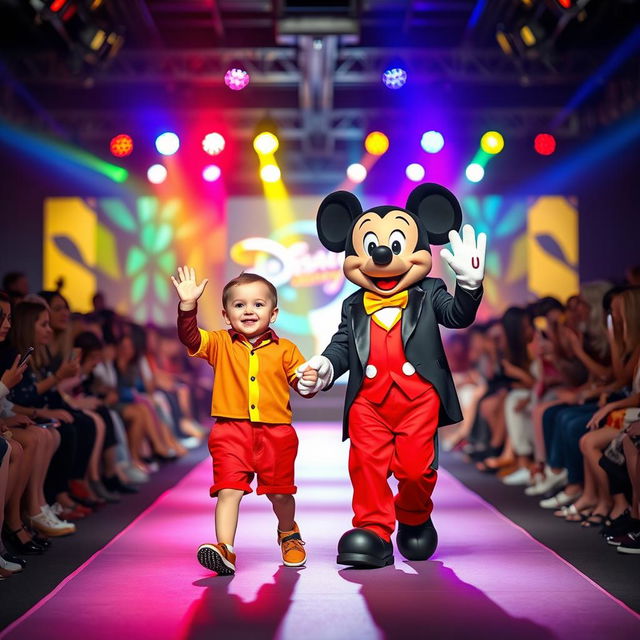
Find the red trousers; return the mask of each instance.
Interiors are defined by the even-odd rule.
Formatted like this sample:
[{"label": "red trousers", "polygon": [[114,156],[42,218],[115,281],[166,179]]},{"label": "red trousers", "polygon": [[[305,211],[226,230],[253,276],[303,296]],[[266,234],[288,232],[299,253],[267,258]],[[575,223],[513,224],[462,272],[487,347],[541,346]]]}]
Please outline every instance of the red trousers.
[{"label": "red trousers", "polygon": [[252,492],[250,484],[257,474],[257,494],[295,494],[297,489],[294,483],[294,465],[298,447],[298,437],[291,424],[280,425],[250,422],[249,420],[236,420],[219,418],[213,427],[208,440],[209,450],[212,458],[214,483],[210,490],[210,495],[215,498],[221,489],[235,489],[244,491],[246,495]]},{"label": "red trousers", "polygon": [[[431,497],[437,478],[437,472],[429,467],[434,459],[434,438],[437,428],[440,402],[438,394],[432,387],[413,401],[408,399],[394,383],[381,406],[358,395],[349,411],[349,434],[351,443],[349,457],[349,470],[353,488],[353,527],[369,529],[385,540],[389,540],[397,520],[403,524],[418,525],[429,519],[433,506]],[[398,493],[394,498],[387,480],[392,473],[398,481]]]}]

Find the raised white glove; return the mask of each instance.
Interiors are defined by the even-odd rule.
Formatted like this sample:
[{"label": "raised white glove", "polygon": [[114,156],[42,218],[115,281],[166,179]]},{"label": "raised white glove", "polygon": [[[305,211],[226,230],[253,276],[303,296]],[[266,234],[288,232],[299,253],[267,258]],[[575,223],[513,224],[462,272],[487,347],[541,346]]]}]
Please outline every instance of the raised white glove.
[{"label": "raised white glove", "polygon": [[[299,366],[296,370],[296,374],[299,379],[298,386],[299,393],[304,396],[313,394],[321,390],[330,384],[333,378],[333,367],[329,359],[321,355],[315,355],[308,361]],[[317,381],[313,385],[302,378],[303,371],[307,369],[308,367],[317,371],[318,377]]]},{"label": "raised white glove", "polygon": [[455,230],[449,231],[449,240],[451,244],[452,251],[446,248],[440,251],[440,255],[449,265],[456,275],[457,282],[463,289],[474,290],[480,288],[484,275],[486,244],[487,238],[485,233],[478,234],[477,243],[473,227],[467,224],[462,227],[462,238]]}]

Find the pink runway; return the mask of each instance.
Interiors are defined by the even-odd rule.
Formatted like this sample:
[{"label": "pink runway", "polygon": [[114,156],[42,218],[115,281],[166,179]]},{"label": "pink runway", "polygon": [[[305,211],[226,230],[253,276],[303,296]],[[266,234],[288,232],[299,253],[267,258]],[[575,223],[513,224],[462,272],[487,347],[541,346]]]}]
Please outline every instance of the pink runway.
[{"label": "pink runway", "polygon": [[47,597],[1,635],[1,639],[94,640],[163,638],[280,639],[311,640],[315,639],[446,638],[593,639],[607,637],[614,628],[617,639],[640,638],[640,618],[441,470],[435,500],[437,507],[434,519],[440,535],[440,547],[432,560],[421,563],[406,562],[397,554],[395,566],[372,571],[345,570],[335,564],[337,538],[350,526],[350,487],[346,471],[347,443],[340,443],[338,424],[299,424],[300,450],[298,461],[298,520],[308,547],[308,567],[298,570],[280,566],[273,516],[267,499],[251,494],[243,502],[236,546],[239,572],[232,578],[216,578],[198,565],[194,553],[199,543],[212,539],[212,503],[207,494],[211,473],[209,461],[203,462]]}]

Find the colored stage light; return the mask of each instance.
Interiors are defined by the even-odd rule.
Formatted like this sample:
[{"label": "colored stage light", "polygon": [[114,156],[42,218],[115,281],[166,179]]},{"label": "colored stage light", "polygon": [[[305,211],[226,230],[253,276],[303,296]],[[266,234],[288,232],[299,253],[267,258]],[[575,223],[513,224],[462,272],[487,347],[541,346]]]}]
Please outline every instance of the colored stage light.
[{"label": "colored stage light", "polygon": [[110,144],[110,152],[116,157],[125,157],[131,154],[133,149],[133,142],[131,137],[126,134],[120,134],[111,139]]},{"label": "colored stage light", "polygon": [[412,163],[407,166],[405,171],[406,177],[410,180],[415,182],[419,182],[423,179],[425,175],[425,171],[424,167],[420,164],[416,163]]},{"label": "colored stage light", "polygon": [[159,164],[153,164],[147,171],[147,177],[149,181],[153,184],[161,184],[166,180],[167,176],[167,169],[163,165]]},{"label": "colored stage light", "polygon": [[225,146],[225,141],[224,137],[220,134],[216,132],[206,134],[202,142],[202,146],[204,151],[208,154],[214,156],[220,154],[224,150]]},{"label": "colored stage light", "polygon": [[360,183],[364,181],[367,176],[367,170],[362,164],[358,163],[354,163],[348,167],[346,172],[348,177],[352,182],[356,183]]},{"label": "colored stage light", "polygon": [[221,171],[220,167],[214,164],[212,164],[207,166],[203,168],[202,175],[203,179],[207,182],[214,182],[219,179],[221,175]]},{"label": "colored stage light", "polygon": [[467,166],[465,173],[466,176],[469,181],[475,183],[480,182],[483,178],[485,173],[484,169],[480,164],[476,163],[472,163]]},{"label": "colored stage light", "polygon": [[573,4],[573,0],[557,0],[558,4],[565,9],[569,9],[571,8]]},{"label": "colored stage light", "polygon": [[245,70],[238,68],[231,68],[226,73],[224,77],[224,82],[229,89],[237,91],[245,88],[250,83],[250,76]]},{"label": "colored stage light", "polygon": [[535,136],[534,143],[534,147],[535,151],[541,155],[550,155],[554,153],[556,149],[556,140],[554,136],[550,134],[545,133],[541,133]]},{"label": "colored stage light", "polygon": [[504,147],[504,137],[498,132],[494,131],[490,131],[483,134],[480,143],[481,149],[486,153],[490,155],[495,155],[501,152]]},{"label": "colored stage light", "polygon": [[389,139],[384,133],[376,131],[369,133],[365,139],[365,150],[372,155],[379,156],[383,155],[389,149]]},{"label": "colored stage light", "polygon": [[421,139],[421,146],[425,152],[434,154],[439,152],[443,148],[444,144],[444,138],[442,134],[436,131],[432,130],[424,133]]},{"label": "colored stage light", "polygon": [[390,89],[398,89],[404,86],[407,81],[407,74],[406,70],[400,67],[393,67],[384,71],[382,75],[382,81],[385,86]]},{"label": "colored stage light", "polygon": [[510,40],[510,36],[503,31],[499,30],[496,33],[496,40],[503,52],[507,55],[513,55],[513,49]]},{"label": "colored stage light", "polygon": [[270,132],[261,132],[254,138],[253,145],[256,152],[260,155],[269,155],[275,153],[279,146],[279,141],[276,135]]},{"label": "colored stage light", "polygon": [[178,150],[180,146],[180,142],[178,136],[172,132],[166,132],[156,137],[155,145],[159,153],[168,156],[175,154]]},{"label": "colored stage light", "polygon": [[272,183],[277,182],[281,177],[281,172],[278,166],[273,164],[267,164],[262,166],[260,170],[260,175],[261,179],[265,182]]}]

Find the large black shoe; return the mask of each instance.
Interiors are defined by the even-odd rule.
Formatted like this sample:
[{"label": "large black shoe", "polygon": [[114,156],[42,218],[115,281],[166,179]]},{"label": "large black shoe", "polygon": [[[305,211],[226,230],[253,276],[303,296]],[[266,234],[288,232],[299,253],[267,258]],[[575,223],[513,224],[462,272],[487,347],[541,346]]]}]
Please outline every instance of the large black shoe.
[{"label": "large black shoe", "polygon": [[408,560],[426,560],[431,557],[437,548],[438,540],[437,532],[433,524],[431,518],[422,524],[414,526],[398,523],[398,528],[396,541],[399,550],[404,557]]},{"label": "large black shoe", "polygon": [[356,528],[344,533],[338,544],[338,550],[337,563],[348,565],[359,568],[378,568],[393,564],[393,544],[384,540],[372,531],[366,529]]}]

